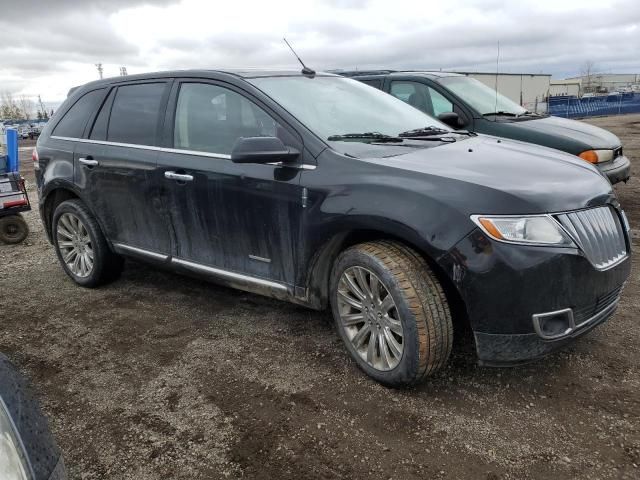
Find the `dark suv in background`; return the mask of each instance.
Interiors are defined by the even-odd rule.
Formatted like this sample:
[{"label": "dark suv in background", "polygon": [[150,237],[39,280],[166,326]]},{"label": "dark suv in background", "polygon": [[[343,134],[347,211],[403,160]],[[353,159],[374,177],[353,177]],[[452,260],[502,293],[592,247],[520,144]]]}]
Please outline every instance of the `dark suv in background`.
[{"label": "dark suv in background", "polygon": [[630,269],[628,227],[610,184],[593,167],[571,155],[528,144],[457,132],[400,100],[354,80],[334,75],[291,72],[181,71],[122,77],[94,82],[73,90],[43,131],[34,154],[42,220],[65,273],[81,286],[94,287],[118,277],[125,256],[317,309],[331,308],[339,334],[353,358],[366,373],[388,386],[414,383],[443,367],[450,353],[455,323],[467,322],[473,331],[479,360],[484,364],[508,364],[542,357],[611,317]]},{"label": "dark suv in background", "polygon": [[382,70],[384,71],[340,71],[341,75],[350,77],[391,94],[456,129],[465,129],[480,133],[528,142],[564,151],[577,156],[594,165],[614,184],[621,181],[627,181],[630,176],[630,160],[624,156],[621,142],[615,135],[603,129],[579,121],[530,112],[516,103],[479,81],[462,74],[443,72]]}]

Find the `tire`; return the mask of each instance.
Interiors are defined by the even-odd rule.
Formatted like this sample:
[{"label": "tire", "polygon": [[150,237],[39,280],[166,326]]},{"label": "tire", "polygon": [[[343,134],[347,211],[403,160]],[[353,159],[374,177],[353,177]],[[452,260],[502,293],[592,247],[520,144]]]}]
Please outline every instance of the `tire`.
[{"label": "tire", "polygon": [[[4,355],[0,353],[0,395],[4,408],[0,406],[0,416],[5,416],[5,424],[7,414],[12,422],[11,433],[3,430],[3,436],[8,436],[9,443],[13,433],[21,444],[27,460],[31,465],[35,474],[34,479],[65,480],[67,476],[62,454],[50,430],[49,423],[33,393],[30,383]],[[8,478],[17,478],[12,474],[11,463],[8,464]],[[7,465],[3,461],[3,467]],[[1,478],[7,478],[5,474]],[[3,468],[2,473],[7,471]]]},{"label": "tire", "polygon": [[[96,287],[114,280],[119,277],[123,267],[123,259],[111,250],[96,220],[83,203],[76,198],[62,202],[55,210],[52,221],[52,236],[56,253],[61,264],[66,274],[79,285],[90,288]],[[72,250],[76,250],[76,254],[72,255]],[[80,259],[76,266],[76,258]]]},{"label": "tire", "polygon": [[16,244],[25,240],[28,235],[29,231],[28,225],[22,216],[18,214],[13,215],[8,215],[0,218],[0,241],[9,244]]},{"label": "tire", "polygon": [[[444,366],[450,354],[453,340],[453,328],[450,309],[442,287],[424,259],[412,249],[393,241],[377,241],[359,244],[349,248],[340,254],[333,267],[330,282],[331,305],[336,327],[348,351],[361,369],[378,382],[391,387],[407,386],[418,383]],[[365,311],[357,306],[365,306]],[[377,299],[374,290],[379,292]],[[372,346],[374,335],[376,339]]]}]

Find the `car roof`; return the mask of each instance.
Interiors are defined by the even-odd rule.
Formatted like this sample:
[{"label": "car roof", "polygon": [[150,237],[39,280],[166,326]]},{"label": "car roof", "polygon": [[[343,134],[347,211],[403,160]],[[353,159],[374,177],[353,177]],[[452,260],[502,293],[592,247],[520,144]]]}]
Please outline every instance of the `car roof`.
[{"label": "car roof", "polygon": [[[273,69],[198,69],[178,70],[154,72],[107,78],[90,82],[86,84],[73,87],[68,91],[68,96],[79,89],[93,88],[131,81],[180,77],[216,78],[217,74],[230,75],[244,79],[266,77],[286,77],[305,76],[300,70],[286,69],[281,70]],[[340,76],[330,72],[318,72],[313,76],[328,76],[335,77]]]}]

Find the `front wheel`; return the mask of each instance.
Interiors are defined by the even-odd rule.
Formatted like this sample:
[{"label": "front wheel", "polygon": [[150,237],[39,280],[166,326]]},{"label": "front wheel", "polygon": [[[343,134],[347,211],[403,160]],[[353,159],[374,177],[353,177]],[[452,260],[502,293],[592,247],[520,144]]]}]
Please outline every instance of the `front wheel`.
[{"label": "front wheel", "polygon": [[332,270],[330,289],[332,310],[337,329],[349,352],[361,369],[380,383],[390,386],[402,386],[416,383],[440,369],[446,362],[451,351],[453,332],[450,310],[443,289],[424,259],[411,249],[399,243],[388,241],[375,241],[356,245],[344,251],[338,258]]}]

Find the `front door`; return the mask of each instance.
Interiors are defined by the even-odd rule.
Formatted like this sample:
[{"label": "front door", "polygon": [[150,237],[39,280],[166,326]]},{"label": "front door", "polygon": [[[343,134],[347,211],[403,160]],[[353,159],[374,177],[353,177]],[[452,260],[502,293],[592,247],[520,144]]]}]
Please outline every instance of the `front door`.
[{"label": "front door", "polygon": [[225,84],[184,81],[175,90],[175,115],[165,126],[165,135],[170,137],[170,147],[158,157],[158,166],[164,173],[163,198],[171,219],[175,236],[174,261],[185,261],[214,269],[256,277],[291,285],[295,282],[296,249],[302,212],[302,190],[299,184],[300,170],[261,164],[235,164],[229,159],[234,142],[240,137],[277,136],[287,145],[302,149],[301,141],[294,131],[282,125],[267,108],[234,87]]}]

